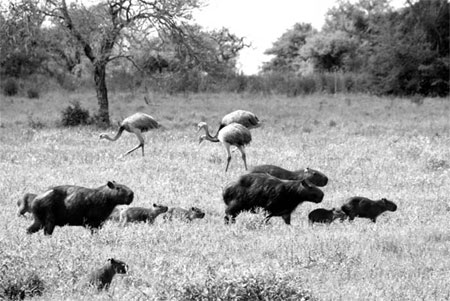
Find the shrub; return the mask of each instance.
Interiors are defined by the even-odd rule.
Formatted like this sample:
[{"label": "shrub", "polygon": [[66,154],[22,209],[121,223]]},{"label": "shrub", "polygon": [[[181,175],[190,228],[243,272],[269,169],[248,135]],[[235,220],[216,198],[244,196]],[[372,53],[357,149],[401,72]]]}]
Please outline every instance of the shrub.
[{"label": "shrub", "polygon": [[35,88],[30,88],[27,90],[27,94],[28,98],[32,99],[35,98],[39,98],[39,91]]},{"label": "shrub", "polygon": [[8,79],[5,83],[3,90],[5,96],[13,96],[17,94],[18,92],[18,85],[16,81],[12,79]]},{"label": "shrub", "polygon": [[85,125],[90,124],[90,117],[89,112],[88,110],[81,107],[80,103],[77,101],[72,104],[62,111],[62,125],[65,126],[70,126]]}]

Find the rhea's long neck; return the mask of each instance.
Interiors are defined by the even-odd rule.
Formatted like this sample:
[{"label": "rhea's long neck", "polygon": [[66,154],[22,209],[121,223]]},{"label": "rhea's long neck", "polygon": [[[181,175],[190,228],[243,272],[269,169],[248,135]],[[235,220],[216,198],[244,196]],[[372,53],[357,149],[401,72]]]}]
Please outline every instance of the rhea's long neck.
[{"label": "rhea's long neck", "polygon": [[120,127],[117,133],[114,137],[111,138],[110,136],[105,134],[104,136],[103,134],[103,138],[104,138],[111,141],[116,141],[122,134],[124,130],[124,128],[122,127]]},{"label": "rhea's long neck", "polygon": [[211,134],[209,132],[208,126],[206,125],[202,128],[205,130],[205,134],[207,134],[203,137],[207,140],[213,142],[219,142],[218,138],[215,136],[211,136]]}]

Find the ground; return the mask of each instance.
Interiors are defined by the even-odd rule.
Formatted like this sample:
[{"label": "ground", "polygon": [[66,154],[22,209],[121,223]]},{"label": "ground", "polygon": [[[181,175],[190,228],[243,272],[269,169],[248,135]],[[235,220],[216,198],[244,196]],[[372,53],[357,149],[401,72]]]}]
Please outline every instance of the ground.
[{"label": "ground", "polygon": [[[222,94],[180,95],[153,95],[149,106],[144,102],[143,95],[120,93],[110,95],[113,124],[139,110],[152,115],[164,128],[145,133],[147,155],[142,158],[140,150],[124,158],[118,157],[137,143],[135,135],[126,133],[116,142],[99,140],[98,135],[105,131],[92,127],[61,128],[57,123],[70,100],[78,100],[93,113],[96,109],[95,92],[67,93],[54,92],[35,99],[1,96],[0,117],[0,261],[1,286],[34,273],[44,282],[45,290],[35,300],[173,299],[238,299],[247,296],[298,300],[300,296],[314,300],[445,300],[450,298],[450,231],[450,102],[446,99],[425,99],[422,105],[405,98],[383,98],[365,95],[317,95],[296,97]],[[236,109],[245,109],[256,113],[265,125],[252,131],[253,141],[246,149],[249,167],[260,164],[276,164],[291,170],[310,166],[329,176],[329,184],[323,188],[325,196],[321,204],[304,203],[294,212],[291,226],[286,226],[280,218],[274,218],[268,226],[260,224],[264,216],[245,213],[237,217],[236,224],[226,226],[223,221],[225,207],[221,198],[222,188],[245,172],[239,152],[234,152],[229,171],[225,174],[226,154],[220,143],[199,143],[195,125],[200,121],[206,121],[214,132],[223,116]],[[25,231],[33,220],[16,216],[16,201],[27,192],[39,193],[54,185],[69,184],[93,187],[104,185],[109,179],[125,184],[135,191],[133,206],[150,207],[154,202],[169,206],[198,207],[206,212],[205,218],[191,223],[157,221],[154,225],[135,224],[124,227],[109,221],[97,235],[80,227],[56,228],[52,237],[45,237],[42,232],[29,236]],[[356,219],[354,223],[336,221],[330,225],[308,226],[307,215],[313,209],[338,207],[349,197],[358,195],[376,199],[384,197],[398,204],[398,211],[382,213],[375,224],[366,219]],[[116,276],[108,293],[100,293],[82,288],[83,279],[92,270],[103,265],[110,256],[129,264],[129,274]],[[105,132],[116,132],[116,126]]]}]

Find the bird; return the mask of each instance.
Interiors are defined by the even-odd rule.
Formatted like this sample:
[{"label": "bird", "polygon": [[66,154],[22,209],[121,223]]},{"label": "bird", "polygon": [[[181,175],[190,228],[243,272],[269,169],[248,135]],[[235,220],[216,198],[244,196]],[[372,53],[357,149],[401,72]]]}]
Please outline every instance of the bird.
[{"label": "bird", "polygon": [[227,172],[231,159],[230,146],[236,146],[241,153],[245,168],[247,170],[246,156],[245,152],[244,147],[250,143],[252,139],[249,129],[241,124],[237,123],[231,123],[225,126],[219,130],[217,136],[211,136],[209,132],[207,122],[200,122],[197,126],[197,132],[204,128],[206,135],[201,136],[199,140],[199,144],[206,140],[213,142],[221,142],[225,148],[227,155],[227,163],[226,167],[225,172]]},{"label": "bird", "polygon": [[226,126],[232,123],[237,123],[242,125],[249,129],[257,128],[261,126],[261,123],[258,118],[254,113],[248,111],[242,110],[237,110],[228,114],[223,117],[215,136],[217,136],[220,130]]},{"label": "bird", "polygon": [[138,112],[124,119],[120,124],[119,129],[116,135],[111,138],[107,133],[103,133],[98,137],[101,139],[106,139],[112,141],[116,141],[122,134],[124,130],[130,133],[134,133],[137,137],[140,143],[135,147],[126,152],[123,156],[127,155],[139,148],[142,148],[142,156],[144,156],[144,144],[145,142],[142,133],[152,129],[156,129],[160,127],[157,121],[151,116],[142,112]]}]

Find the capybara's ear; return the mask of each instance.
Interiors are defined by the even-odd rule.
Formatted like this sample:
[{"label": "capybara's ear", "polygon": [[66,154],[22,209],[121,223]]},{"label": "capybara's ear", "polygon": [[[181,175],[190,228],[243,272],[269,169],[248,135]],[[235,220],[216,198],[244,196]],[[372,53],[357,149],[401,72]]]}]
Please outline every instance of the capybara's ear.
[{"label": "capybara's ear", "polygon": [[108,180],[107,185],[110,189],[114,189],[115,187],[114,181],[109,181]]},{"label": "capybara's ear", "polygon": [[309,167],[307,167],[304,169],[304,173],[309,173]]},{"label": "capybara's ear", "polygon": [[115,263],[115,262],[114,258],[110,258],[106,261],[109,261],[111,263]]},{"label": "capybara's ear", "polygon": [[153,207],[157,207],[159,206],[155,203],[153,203]]}]

